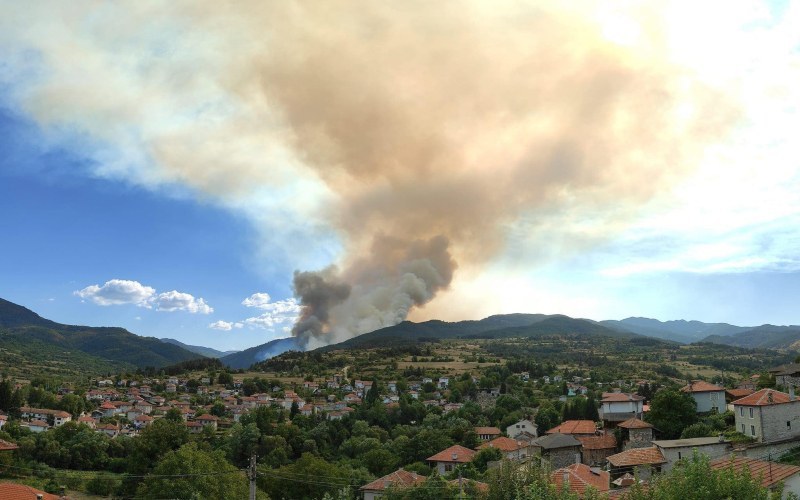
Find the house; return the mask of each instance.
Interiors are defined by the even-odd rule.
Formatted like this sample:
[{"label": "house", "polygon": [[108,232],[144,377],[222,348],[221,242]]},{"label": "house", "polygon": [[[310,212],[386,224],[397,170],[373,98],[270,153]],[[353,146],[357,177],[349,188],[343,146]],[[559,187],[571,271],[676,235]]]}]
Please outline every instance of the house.
[{"label": "house", "polygon": [[14,443],[13,443],[0,439],[0,451],[11,451],[16,450],[20,447]]},{"label": "house", "polygon": [[800,496],[800,467],[792,465],[755,459],[741,456],[723,457],[710,462],[711,469],[718,470],[732,469],[738,471],[748,471],[751,478],[761,478],[761,486],[773,490],[783,484],[783,499],[789,492]]},{"label": "house", "polygon": [[720,412],[725,411],[725,389],[714,384],[699,380],[695,380],[683,387],[681,391],[690,394],[696,403],[696,409],[697,413]]},{"label": "house", "polygon": [[185,424],[191,434],[199,434],[203,432],[204,425],[199,422],[195,421],[190,421]]},{"label": "house", "polygon": [[565,420],[562,424],[547,431],[547,434],[559,434],[582,435],[590,436],[595,435],[597,428],[594,422],[590,420]]},{"label": "house", "polygon": [[388,488],[393,488],[398,489],[417,486],[425,482],[426,476],[421,476],[413,472],[406,471],[402,468],[375,480],[363,486],[359,490],[362,492],[364,500],[374,500],[380,498]]},{"label": "house", "polygon": [[441,389],[447,389],[449,385],[449,378],[447,377],[440,377],[438,383],[438,388]]},{"label": "house", "polygon": [[637,418],[632,418],[616,425],[621,431],[623,449],[641,448],[650,447],[653,436],[653,427],[652,425]]},{"label": "house", "polygon": [[617,442],[615,436],[610,433],[605,433],[593,436],[575,436],[581,443],[582,447],[581,451],[583,464],[587,465],[600,467],[605,465],[607,457],[617,452]]},{"label": "house", "polygon": [[740,399],[751,394],[756,391],[749,389],[737,388],[735,389],[726,389],[726,402],[729,404],[738,399]]},{"label": "house", "polygon": [[49,424],[44,421],[35,419],[28,422],[27,426],[31,432],[35,432],[36,433],[45,431],[49,428]]},{"label": "house", "polygon": [[789,363],[791,364],[782,365],[769,370],[770,375],[775,376],[776,384],[787,388],[791,386],[796,387],[800,382],[800,363]]},{"label": "house", "polygon": [[155,419],[149,415],[141,414],[133,420],[135,429],[141,429],[151,424]]},{"label": "house", "polygon": [[613,392],[611,393],[603,393],[600,410],[600,416],[603,421],[609,424],[620,422],[633,418],[641,418],[643,413],[643,408],[644,398],[636,394],[620,393]]},{"label": "house", "polygon": [[98,421],[90,416],[86,415],[87,416],[82,416],[78,418],[77,422],[80,424],[84,424],[86,425],[91,429],[96,429],[97,422]]},{"label": "house", "polygon": [[69,500],[69,497],[60,496],[48,493],[44,491],[22,484],[7,482],[2,482],[0,485],[0,498],[10,500],[34,500],[38,499],[45,500]]},{"label": "house", "polygon": [[583,464],[571,464],[569,466],[557,469],[551,473],[551,483],[555,485],[558,490],[562,491],[566,489],[582,497],[588,490],[592,489],[600,493],[605,492],[610,490],[610,473],[597,468],[593,468]]},{"label": "house", "polygon": [[441,476],[452,471],[454,467],[460,464],[471,462],[476,452],[459,445],[454,445],[426,459],[432,467],[436,469]]},{"label": "house", "polygon": [[506,435],[512,438],[516,438],[520,434],[524,433],[528,433],[538,438],[537,425],[529,420],[524,419],[519,421],[514,424],[510,425],[506,428]]},{"label": "house", "polygon": [[104,433],[110,437],[115,438],[120,432],[120,428],[119,424],[98,424],[95,431]]},{"label": "house", "polygon": [[608,468],[612,477],[617,478],[627,473],[636,473],[637,477],[642,480],[647,480],[654,473],[660,472],[661,468],[667,461],[658,447],[653,446],[646,448],[633,448],[607,457]]},{"label": "house", "polygon": [[500,436],[501,432],[499,428],[495,427],[475,427],[474,431],[482,441],[489,441]]},{"label": "house", "polygon": [[45,409],[26,407],[21,407],[20,410],[21,418],[28,420],[33,419],[45,421],[52,419],[54,427],[58,427],[71,420],[71,415],[67,412],[59,410]]},{"label": "house", "polygon": [[581,442],[572,435],[555,433],[546,435],[536,439],[531,443],[531,450],[532,454],[541,456],[544,459],[548,460],[552,468],[558,468],[581,462]]},{"label": "house", "polygon": [[214,430],[216,430],[218,425],[219,419],[217,416],[206,414],[200,416],[195,418],[195,421],[198,422],[205,427],[206,426],[210,426]]},{"label": "house", "polygon": [[737,400],[732,403],[734,409],[736,430],[761,442],[772,442],[795,438],[800,436],[800,402],[791,395],[772,389],[763,389]]},{"label": "house", "polygon": [[507,437],[498,437],[490,441],[482,444],[477,448],[480,450],[487,448],[495,448],[499,450],[503,453],[504,458],[511,460],[520,460],[526,458],[530,455],[529,444],[522,441],[518,441]]},{"label": "house", "polygon": [[705,455],[712,459],[724,456],[730,452],[731,447],[730,442],[725,440],[721,437],[707,437],[671,440],[661,440],[653,441],[652,444],[657,447],[666,460],[666,463],[662,465],[662,471],[666,472],[670,470],[676,462],[684,458],[691,457],[694,452]]}]

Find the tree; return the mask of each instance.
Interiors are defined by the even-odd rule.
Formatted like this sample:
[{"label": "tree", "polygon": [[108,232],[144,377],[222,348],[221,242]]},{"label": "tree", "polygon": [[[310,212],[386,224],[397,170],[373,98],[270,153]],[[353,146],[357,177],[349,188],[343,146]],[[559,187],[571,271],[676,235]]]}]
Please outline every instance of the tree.
[{"label": "tree", "polygon": [[696,408],[696,402],[689,394],[673,389],[662,389],[655,394],[650,405],[650,410],[646,415],[646,420],[662,433],[663,437],[667,439],[678,439],[684,429],[697,421]]},{"label": "tree", "polygon": [[209,452],[199,450],[196,443],[189,443],[177,450],[167,453],[159,462],[137,491],[137,495],[146,498],[198,499],[202,498],[237,499],[246,498],[248,491],[247,481],[244,475],[228,462],[221,451]]},{"label": "tree", "polygon": [[270,498],[276,500],[283,499],[292,500],[319,499],[329,492],[335,492],[350,485],[350,471],[309,453],[305,453],[295,463],[283,466],[275,470],[259,467],[258,486],[268,494]]},{"label": "tree", "polygon": [[560,423],[560,416],[558,411],[549,402],[545,402],[540,407],[534,419],[538,429],[542,432],[544,432],[556,426]]},{"label": "tree", "polygon": [[184,421],[183,417],[179,409],[173,407],[168,410],[164,416],[164,420],[176,423],[183,423]]}]

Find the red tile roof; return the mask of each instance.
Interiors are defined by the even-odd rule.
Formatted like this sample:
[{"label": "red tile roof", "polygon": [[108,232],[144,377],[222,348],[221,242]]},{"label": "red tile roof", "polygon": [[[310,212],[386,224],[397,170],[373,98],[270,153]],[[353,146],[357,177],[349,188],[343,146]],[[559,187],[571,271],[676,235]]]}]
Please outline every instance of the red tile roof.
[{"label": "red tile roof", "polygon": [[383,491],[391,486],[398,487],[408,487],[417,485],[422,483],[427,479],[424,477],[412,472],[406,471],[401,468],[396,471],[391,473],[361,487],[360,490],[365,491]]},{"label": "red tile roof", "polygon": [[639,419],[634,417],[618,424],[618,428],[619,427],[630,429],[654,428],[652,425]]},{"label": "red tile roof", "polygon": [[476,452],[474,451],[459,445],[454,445],[426,459],[427,461],[440,462],[450,462],[465,463],[471,461]]},{"label": "red tile roof", "polygon": [[704,381],[698,380],[694,380],[690,384],[683,387],[680,391],[693,393],[700,392],[709,392],[724,391],[725,389],[719,386]]},{"label": "red tile roof", "polygon": [[741,398],[749,395],[754,393],[754,390],[748,389],[730,389],[726,390],[727,394],[731,396],[733,398]]},{"label": "red tile roof", "polygon": [[615,449],[617,445],[615,436],[612,434],[605,434],[597,436],[578,436],[576,437],[582,444],[583,449],[590,450]]},{"label": "red tile roof", "polygon": [[11,450],[15,450],[19,448],[16,444],[0,439],[0,451]]},{"label": "red tile roof", "polygon": [[790,395],[773,389],[763,389],[749,395],[734,401],[731,403],[735,405],[752,406],[764,406],[776,404],[790,403]]},{"label": "red tile roof", "polygon": [[644,400],[644,397],[635,394],[619,393],[603,393],[601,402],[623,402],[640,401]]},{"label": "red tile roof", "polygon": [[770,487],[790,477],[800,473],[800,467],[792,465],[764,461],[746,457],[737,456],[735,457],[724,457],[711,461],[711,468],[717,470],[723,470],[731,467],[735,470],[740,471],[747,469],[753,478],[761,477],[761,485],[764,487]]},{"label": "red tile roof", "polygon": [[582,496],[590,486],[599,492],[604,492],[610,490],[610,473],[599,469],[594,470],[585,464],[572,464],[570,466],[558,469],[551,473],[551,481],[560,491],[566,487],[573,492]]},{"label": "red tile roof", "polygon": [[479,435],[500,435],[501,433],[500,429],[496,427],[475,427],[474,432]]},{"label": "red tile roof", "polygon": [[42,491],[26,485],[5,482],[0,484],[0,497],[4,500],[35,500],[37,494],[42,495],[43,500],[59,500],[61,497]]},{"label": "red tile roof", "polygon": [[479,450],[491,447],[496,448],[502,451],[515,451],[519,449],[523,448],[527,446],[527,444],[507,437],[498,437],[488,442],[481,444],[478,448]]},{"label": "red tile roof", "polygon": [[607,459],[612,466],[617,467],[647,465],[661,464],[667,462],[660,450],[656,447],[650,447],[648,448],[638,448],[627,450],[617,454],[607,457]]},{"label": "red tile roof", "polygon": [[596,431],[596,426],[594,422],[590,420],[567,420],[558,426],[547,431],[547,434],[553,434],[557,433],[564,434],[594,434]]}]

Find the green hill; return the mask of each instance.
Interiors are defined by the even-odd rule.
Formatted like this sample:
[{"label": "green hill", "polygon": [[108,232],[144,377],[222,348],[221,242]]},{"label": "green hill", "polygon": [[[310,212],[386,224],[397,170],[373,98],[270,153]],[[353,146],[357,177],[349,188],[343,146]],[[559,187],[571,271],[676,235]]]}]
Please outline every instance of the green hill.
[{"label": "green hill", "polygon": [[23,367],[51,367],[52,371],[65,374],[99,372],[111,372],[138,367],[162,367],[202,356],[175,345],[165,343],[153,337],[141,337],[119,327],[93,327],[60,324],[43,318],[26,308],[0,298],[0,363],[23,372]]}]

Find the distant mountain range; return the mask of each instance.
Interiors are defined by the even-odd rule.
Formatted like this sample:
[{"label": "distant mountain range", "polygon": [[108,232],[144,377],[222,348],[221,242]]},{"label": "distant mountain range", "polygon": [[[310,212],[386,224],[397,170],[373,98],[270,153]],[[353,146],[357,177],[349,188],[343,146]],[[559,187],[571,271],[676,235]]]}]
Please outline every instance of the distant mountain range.
[{"label": "distant mountain range", "polygon": [[195,353],[152,337],[141,337],[119,327],[97,327],[66,325],[48,320],[24,307],[0,298],[0,349],[3,355],[2,360],[11,360],[12,365],[50,364],[57,355],[60,364],[104,370],[116,370],[150,366],[161,367],[200,357]]},{"label": "distant mountain range", "polygon": [[166,338],[159,339],[163,342],[176,345],[182,348],[200,355],[211,358],[221,358],[221,357],[239,352],[235,350],[227,351],[221,351],[208,347],[191,345],[185,344],[175,339]]},{"label": "distant mountain range", "polygon": [[[138,336],[122,328],[63,325],[46,319],[22,306],[0,299],[0,364],[19,365],[42,363],[60,365],[91,366],[93,370],[108,371],[150,366],[161,367],[200,357],[219,358],[222,363],[234,369],[247,368],[256,363],[290,350],[302,350],[302,345],[293,337],[278,339],[241,351],[221,351],[203,346],[189,345],[174,339]],[[763,348],[785,350],[800,350],[800,325],[785,326],[765,325],[754,327],[744,327],[729,324],[679,320],[662,322],[654,319],[638,317],[598,321],[572,318],[562,315],[528,314],[491,315],[481,320],[450,322],[434,320],[418,323],[408,321],[351,338],[343,342],[321,348],[324,352],[337,349],[373,348],[454,338],[521,338],[554,335],[589,335],[628,339],[646,337],[681,343],[707,342],[747,348]]]}]

